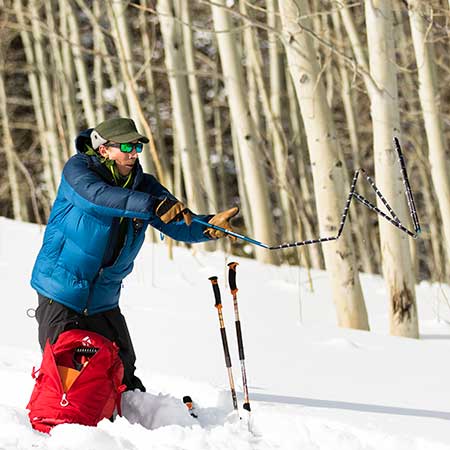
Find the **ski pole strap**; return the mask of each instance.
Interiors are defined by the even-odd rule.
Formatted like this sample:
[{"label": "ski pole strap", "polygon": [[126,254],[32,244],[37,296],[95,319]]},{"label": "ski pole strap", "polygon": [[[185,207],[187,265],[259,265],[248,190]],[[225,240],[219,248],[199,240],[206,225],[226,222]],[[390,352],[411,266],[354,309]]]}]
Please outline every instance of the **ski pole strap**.
[{"label": "ski pole strap", "polygon": [[209,277],[209,279],[211,282],[215,298],[215,307],[221,307],[221,296],[219,287],[218,283],[218,279],[217,276],[211,276],[213,277]]},{"label": "ski pole strap", "polygon": [[229,276],[229,285],[232,295],[235,295],[238,291],[238,289],[236,283],[236,268],[238,264],[237,262],[231,262],[228,264],[229,270],[228,274]]}]

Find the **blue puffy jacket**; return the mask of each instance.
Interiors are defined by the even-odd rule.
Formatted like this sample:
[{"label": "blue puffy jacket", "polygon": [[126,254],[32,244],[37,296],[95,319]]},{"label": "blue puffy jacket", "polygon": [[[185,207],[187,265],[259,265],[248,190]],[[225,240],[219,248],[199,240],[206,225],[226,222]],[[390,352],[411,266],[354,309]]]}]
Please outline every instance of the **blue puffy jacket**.
[{"label": "blue puffy jacket", "polygon": [[[188,227],[183,221],[165,224],[153,213],[155,205],[166,196],[174,198],[154,177],[143,172],[139,162],[135,163],[133,184],[129,189],[116,186],[111,173],[96,157],[84,154],[91,144],[89,136],[92,128],[80,134],[76,139],[77,154],[70,158],[64,168],[56,199],[50,215],[42,246],[34,266],[31,282],[32,287],[41,294],[78,312],[88,315],[112,309],[118,305],[122,281],[133,269],[133,263],[143,243],[146,229],[149,224],[176,240],[188,242],[201,242],[209,240],[203,233],[205,228],[194,222]],[[122,249],[111,265],[104,265],[111,255],[121,220],[127,220],[126,236]],[[208,221],[210,216],[199,216]]]}]

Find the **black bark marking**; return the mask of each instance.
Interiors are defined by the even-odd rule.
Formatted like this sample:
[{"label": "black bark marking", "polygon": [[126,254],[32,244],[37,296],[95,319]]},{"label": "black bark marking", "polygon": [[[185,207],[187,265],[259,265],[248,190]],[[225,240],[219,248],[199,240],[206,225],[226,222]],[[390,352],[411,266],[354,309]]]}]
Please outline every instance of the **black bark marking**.
[{"label": "black bark marking", "polygon": [[412,293],[407,287],[405,282],[403,285],[403,289],[396,291],[392,299],[392,303],[394,316],[399,324],[407,320],[411,320],[413,312],[415,308],[414,303],[414,298]]},{"label": "black bark marking", "polygon": [[302,84],[308,81],[309,78],[307,74],[302,74],[300,78],[299,82]]}]

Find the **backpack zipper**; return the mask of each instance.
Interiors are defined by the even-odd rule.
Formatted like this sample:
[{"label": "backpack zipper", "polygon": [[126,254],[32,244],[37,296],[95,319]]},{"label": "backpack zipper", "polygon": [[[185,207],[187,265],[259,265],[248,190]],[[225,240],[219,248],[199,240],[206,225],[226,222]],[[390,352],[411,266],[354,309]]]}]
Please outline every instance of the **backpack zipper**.
[{"label": "backpack zipper", "polygon": [[[99,348],[97,352],[87,361],[79,372],[81,372],[79,374],[73,382],[71,386],[65,392],[64,390],[61,378],[60,379],[60,383],[62,394],[62,396],[60,402],[61,407],[65,407],[69,405],[69,402],[67,398],[67,394],[72,390],[74,385],[76,384],[78,379],[79,379],[87,365],[91,362],[92,358],[93,358],[97,355],[100,350],[101,352],[101,348]],[[56,362],[55,360],[55,364],[56,366]]]}]

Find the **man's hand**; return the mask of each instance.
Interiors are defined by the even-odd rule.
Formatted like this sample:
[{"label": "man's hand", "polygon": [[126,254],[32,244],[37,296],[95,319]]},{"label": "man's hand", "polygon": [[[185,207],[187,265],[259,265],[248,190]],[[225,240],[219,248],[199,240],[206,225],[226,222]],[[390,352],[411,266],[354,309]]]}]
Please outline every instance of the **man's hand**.
[{"label": "man's hand", "polygon": [[[234,231],[230,223],[230,219],[234,217],[239,211],[239,207],[234,207],[222,212],[218,213],[211,218],[208,223],[215,225],[230,231]],[[232,240],[235,241],[237,238],[231,235],[227,235],[223,232],[212,228],[207,228],[204,233],[205,234],[212,239],[218,239],[226,236]]]},{"label": "man's hand", "polygon": [[155,209],[155,213],[166,225],[174,221],[179,221],[183,219],[187,225],[191,225],[192,221],[191,213],[187,207],[181,202],[177,200],[173,200],[167,197],[157,204]]}]

